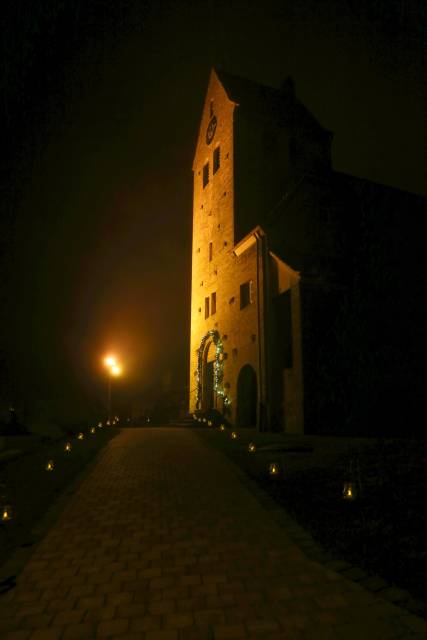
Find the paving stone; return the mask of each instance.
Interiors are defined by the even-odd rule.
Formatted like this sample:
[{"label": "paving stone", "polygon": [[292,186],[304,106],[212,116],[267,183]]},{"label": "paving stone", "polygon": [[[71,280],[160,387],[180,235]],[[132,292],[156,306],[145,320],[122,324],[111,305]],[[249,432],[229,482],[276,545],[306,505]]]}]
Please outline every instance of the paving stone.
[{"label": "paving stone", "polygon": [[113,638],[118,636],[127,632],[129,628],[129,619],[118,618],[117,619],[106,621],[99,623],[96,633],[96,637],[105,637],[112,636]]},{"label": "paving stone", "polygon": [[[17,580],[17,588],[0,597],[0,638],[41,640],[53,638],[90,640],[104,637],[146,640],[223,640],[244,638],[248,640],[346,640],[375,637],[384,640],[398,640],[425,635],[424,621],[377,595],[375,589],[384,587],[356,567],[331,560],[289,516],[258,490],[269,508],[265,510],[254,495],[254,485],[235,473],[235,468],[224,456],[209,448],[189,429],[125,429],[110,443],[71,498],[59,520],[34,549],[33,555]],[[360,583],[349,581],[338,570]],[[397,602],[403,596],[395,593]]]}]

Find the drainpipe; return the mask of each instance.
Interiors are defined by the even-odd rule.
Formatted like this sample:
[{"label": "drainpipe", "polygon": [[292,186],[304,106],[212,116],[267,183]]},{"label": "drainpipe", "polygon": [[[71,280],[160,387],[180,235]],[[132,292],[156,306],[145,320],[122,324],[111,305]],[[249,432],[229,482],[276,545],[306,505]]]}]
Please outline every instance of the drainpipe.
[{"label": "drainpipe", "polygon": [[270,423],[270,409],[268,363],[268,325],[267,321],[268,305],[268,268],[266,238],[264,234],[257,231],[255,234],[256,238],[257,254],[257,267],[256,271],[257,283],[258,347],[258,374],[259,382],[258,423],[260,431],[265,431]]}]

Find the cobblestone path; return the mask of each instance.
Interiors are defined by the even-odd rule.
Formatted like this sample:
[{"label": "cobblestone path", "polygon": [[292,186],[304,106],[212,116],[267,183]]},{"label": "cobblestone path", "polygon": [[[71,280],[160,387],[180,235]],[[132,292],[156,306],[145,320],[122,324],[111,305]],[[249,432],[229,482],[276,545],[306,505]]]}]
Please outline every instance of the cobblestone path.
[{"label": "cobblestone path", "polygon": [[39,545],[18,578],[17,587],[0,598],[0,637],[6,640],[119,638],[146,640],[191,640],[260,639],[283,640],[378,640],[427,637],[427,622],[377,597],[325,567],[308,559],[238,478],[232,465],[219,453],[208,448],[189,428],[153,428],[136,430],[124,429],[105,449],[91,473],[86,476],[59,519]]}]

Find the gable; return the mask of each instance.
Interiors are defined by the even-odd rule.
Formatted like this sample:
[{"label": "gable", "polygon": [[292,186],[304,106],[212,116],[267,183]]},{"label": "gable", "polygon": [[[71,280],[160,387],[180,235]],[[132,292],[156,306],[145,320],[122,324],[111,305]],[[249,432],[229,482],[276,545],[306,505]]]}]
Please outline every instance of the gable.
[{"label": "gable", "polygon": [[233,114],[236,103],[229,98],[218,76],[216,71],[212,69],[205,98],[200,126],[193,163],[193,172],[204,163],[205,159],[214,147],[217,140],[221,139],[225,134],[229,135],[230,124],[232,125]]}]

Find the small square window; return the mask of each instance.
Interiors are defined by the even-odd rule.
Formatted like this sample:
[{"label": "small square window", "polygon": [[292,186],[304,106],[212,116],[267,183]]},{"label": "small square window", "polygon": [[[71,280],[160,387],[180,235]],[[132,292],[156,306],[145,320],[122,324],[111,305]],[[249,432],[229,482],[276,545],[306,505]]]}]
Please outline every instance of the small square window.
[{"label": "small square window", "polygon": [[252,303],[252,280],[244,283],[240,285],[240,310]]},{"label": "small square window", "polygon": [[203,188],[205,188],[209,181],[209,163],[206,163],[203,167]]},{"label": "small square window", "polygon": [[220,148],[219,146],[214,149],[213,158],[213,175],[217,172],[220,167]]},{"label": "small square window", "polygon": [[209,261],[212,261],[213,257],[213,244],[211,241],[209,244]]},{"label": "small square window", "polygon": [[213,292],[211,295],[211,313],[212,315],[216,313],[216,292]]},{"label": "small square window", "polygon": [[206,297],[205,300],[205,318],[208,318],[210,314],[209,313],[210,300],[209,297]]}]

